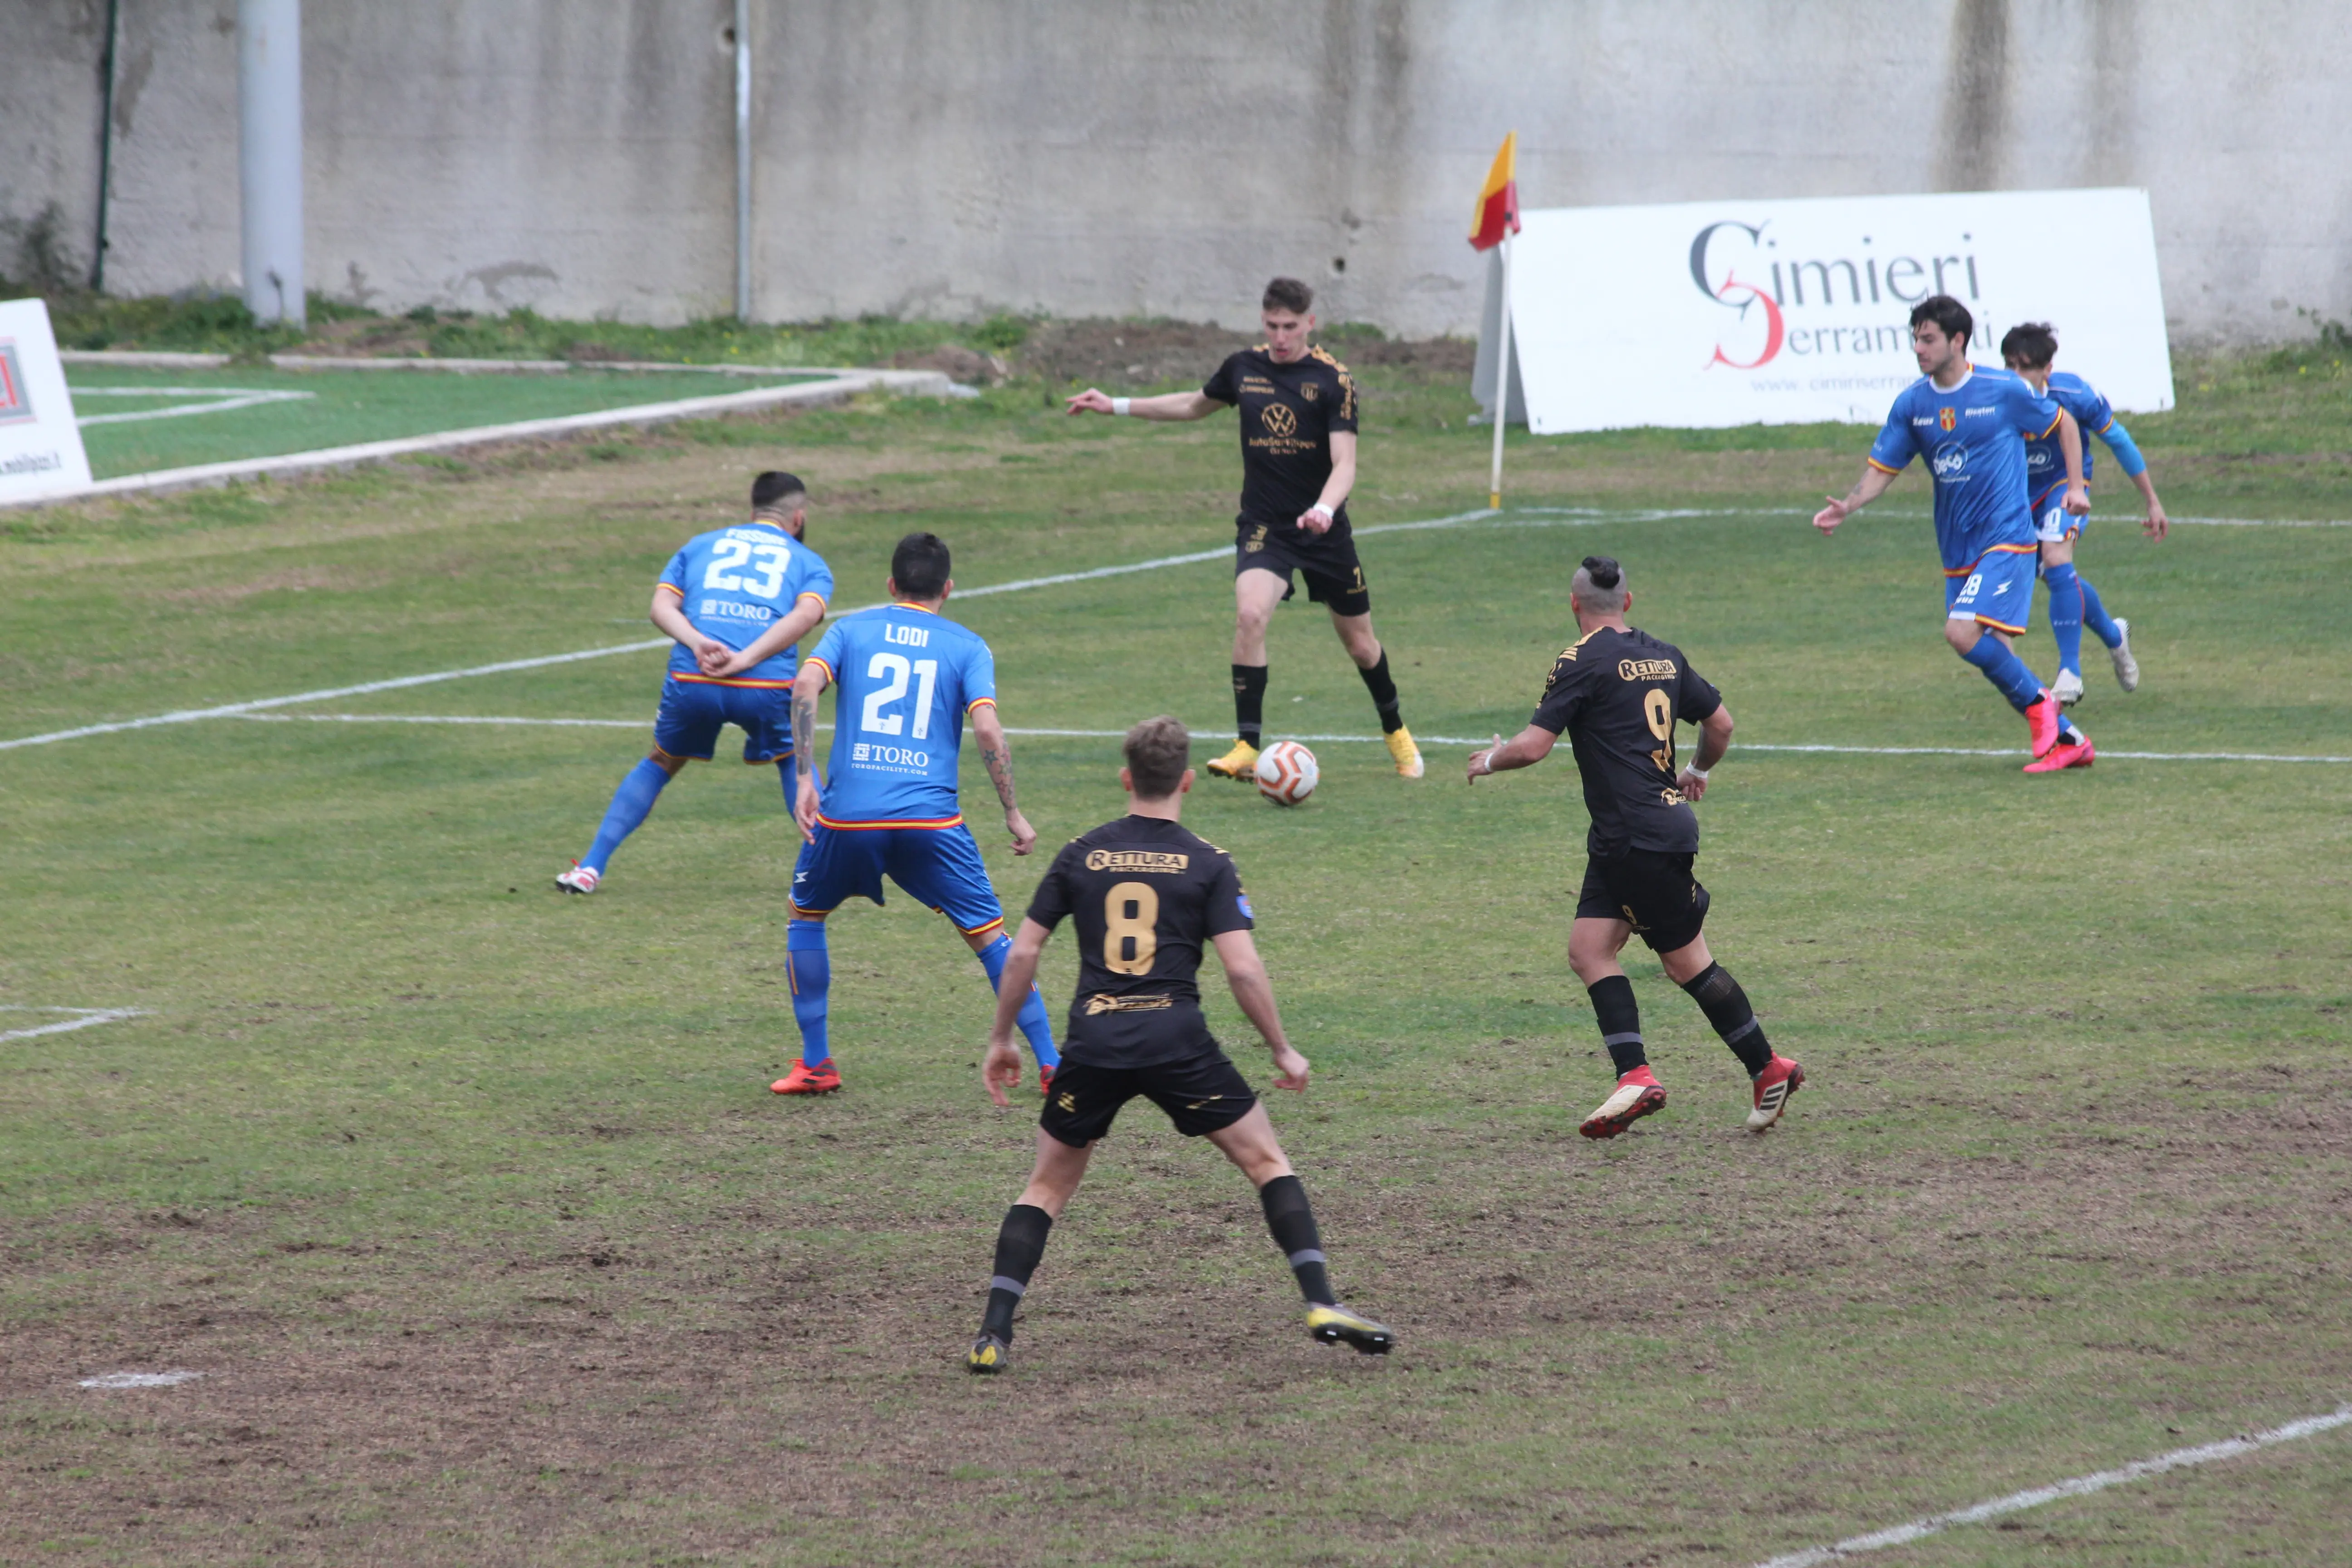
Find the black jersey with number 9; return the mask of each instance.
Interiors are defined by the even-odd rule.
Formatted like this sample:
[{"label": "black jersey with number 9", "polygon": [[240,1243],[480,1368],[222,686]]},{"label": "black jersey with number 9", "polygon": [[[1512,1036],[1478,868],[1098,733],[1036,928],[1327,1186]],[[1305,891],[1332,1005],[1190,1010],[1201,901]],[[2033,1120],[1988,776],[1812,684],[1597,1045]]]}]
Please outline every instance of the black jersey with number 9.
[{"label": "black jersey with number 9", "polygon": [[1253,928],[1251,907],[1229,855],[1172,821],[1129,815],[1075,839],[1059,852],[1028,907],[1027,917],[1050,930],[1071,917],[1080,951],[1080,975],[1061,1048],[1065,1061],[1111,1068],[1140,1068],[1196,1054],[1213,1044],[1199,1003],[1196,975],[1206,944],[1217,935]]},{"label": "black jersey with number 9", "polygon": [[1607,856],[1630,848],[1677,854],[1696,853],[1699,839],[1698,820],[1676,786],[1675,721],[1701,722],[1722,705],[1717,690],[1693,670],[1680,650],[1637,629],[1601,628],[1590,633],[1558,657],[1530,724],[1570,736],[1590,817],[1588,853]]}]

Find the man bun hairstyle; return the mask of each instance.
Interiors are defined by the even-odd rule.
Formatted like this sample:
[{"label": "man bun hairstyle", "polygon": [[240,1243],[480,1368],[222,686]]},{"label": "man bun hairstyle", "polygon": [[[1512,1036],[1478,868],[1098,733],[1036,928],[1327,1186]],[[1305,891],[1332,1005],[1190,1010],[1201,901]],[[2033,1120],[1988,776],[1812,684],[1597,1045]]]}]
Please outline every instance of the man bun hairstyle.
[{"label": "man bun hairstyle", "polygon": [[1164,799],[1175,794],[1189,765],[1189,732],[1182,722],[1171,715],[1160,715],[1136,723],[1126,734],[1123,750],[1134,795],[1146,800]]},{"label": "man bun hairstyle", "polygon": [[1297,279],[1286,277],[1276,277],[1268,283],[1262,297],[1262,310],[1281,310],[1302,315],[1308,313],[1313,304],[1314,291],[1307,284]]},{"label": "man bun hairstyle", "polygon": [[948,546],[938,536],[925,531],[904,535],[893,551],[890,574],[901,599],[927,600],[940,597],[944,593],[950,575],[950,554]]},{"label": "man bun hairstyle", "polygon": [[2001,339],[2000,349],[2004,360],[2014,359],[2026,367],[2038,370],[2052,364],[2059,345],[2053,329],[2049,323],[2025,322],[2011,329]]},{"label": "man bun hairstyle", "polygon": [[752,483],[751,503],[754,511],[772,511],[789,514],[805,505],[806,487],[799,477],[788,472],[772,470],[760,473]]},{"label": "man bun hairstyle", "polygon": [[1622,612],[1627,601],[1623,569],[1614,558],[1589,555],[1582,562],[1574,575],[1571,586],[1571,601],[1574,605],[1591,612],[1611,614]]},{"label": "man bun hairstyle", "polygon": [[1961,302],[1948,295],[1937,294],[1927,298],[1915,306],[1909,315],[1909,325],[1916,330],[1923,321],[1933,321],[1948,337],[1963,341],[1972,339],[1974,323],[1972,315]]}]

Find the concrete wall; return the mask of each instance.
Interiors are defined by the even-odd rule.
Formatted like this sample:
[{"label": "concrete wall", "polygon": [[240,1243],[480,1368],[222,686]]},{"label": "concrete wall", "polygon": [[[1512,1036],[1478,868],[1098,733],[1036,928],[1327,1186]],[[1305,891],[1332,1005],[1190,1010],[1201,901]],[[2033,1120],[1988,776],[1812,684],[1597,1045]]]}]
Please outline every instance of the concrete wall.
[{"label": "concrete wall", "polygon": [[[1482,269],[1463,241],[1472,198],[1502,130],[1520,131],[1522,197],[1531,205],[2105,184],[2149,187],[2175,334],[2186,342],[2255,342],[2307,333],[2295,306],[2352,319],[2352,99],[2340,84],[2352,13],[2340,0],[1326,0],[1276,8],[1244,0],[756,0],[756,314],[775,321],[875,311],[962,318],[999,308],[1246,321],[1266,275],[1296,271],[1323,289],[1327,313],[1412,333],[1475,330]],[[424,303],[671,322],[732,308],[731,0],[309,0],[304,19],[310,287],[393,310]],[[110,290],[132,294],[235,283],[238,266],[233,0],[125,0]],[[0,0],[0,219],[22,223],[53,202],[86,263],[96,186],[97,67],[105,0]]]}]

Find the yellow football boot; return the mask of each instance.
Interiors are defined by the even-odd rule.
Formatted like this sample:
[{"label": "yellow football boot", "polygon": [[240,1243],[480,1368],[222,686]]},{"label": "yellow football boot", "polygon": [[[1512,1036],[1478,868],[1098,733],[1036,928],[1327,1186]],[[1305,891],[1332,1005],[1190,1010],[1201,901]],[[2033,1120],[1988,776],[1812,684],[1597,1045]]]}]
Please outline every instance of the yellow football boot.
[{"label": "yellow football boot", "polygon": [[1397,773],[1403,778],[1415,779],[1424,775],[1424,762],[1408,729],[1401,726],[1396,730],[1387,733],[1385,739],[1388,749],[1394,760]]},{"label": "yellow football boot", "polygon": [[1009,1358],[1009,1345],[992,1334],[983,1331],[976,1339],[967,1354],[967,1368],[972,1374],[992,1375],[1003,1373]]},{"label": "yellow football boot", "polygon": [[1206,763],[1207,772],[1218,777],[1241,782],[1252,782],[1255,778],[1255,764],[1260,754],[1260,748],[1244,740],[1237,740],[1233,749],[1223,755]]},{"label": "yellow football boot", "polygon": [[1325,1343],[1347,1343],[1362,1354],[1388,1354],[1396,1341],[1391,1329],[1335,1304],[1310,1305],[1305,1318],[1311,1336]]}]

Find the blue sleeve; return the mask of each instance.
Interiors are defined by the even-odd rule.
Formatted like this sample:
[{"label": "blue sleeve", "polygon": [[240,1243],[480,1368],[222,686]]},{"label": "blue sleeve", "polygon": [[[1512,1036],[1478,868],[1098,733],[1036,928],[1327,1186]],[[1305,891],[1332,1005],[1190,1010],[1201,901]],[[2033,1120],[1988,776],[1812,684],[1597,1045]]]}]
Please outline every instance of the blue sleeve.
[{"label": "blue sleeve", "polygon": [[835,684],[839,684],[842,679],[841,662],[846,639],[845,631],[847,621],[837,618],[826,631],[815,649],[803,662],[822,663],[830,673]]},{"label": "blue sleeve", "polygon": [[802,551],[809,564],[795,597],[803,594],[813,594],[829,604],[835,591],[835,582],[828,564],[820,557],[810,552]]},{"label": "blue sleeve", "polygon": [[2011,376],[2011,405],[2019,428],[2031,439],[2045,438],[2053,434],[2059,425],[2062,410],[2058,403],[2047,395],[2036,394],[2021,377]]},{"label": "blue sleeve", "polygon": [[671,559],[658,578],[657,584],[669,586],[683,598],[687,594],[688,550],[682,547]]},{"label": "blue sleeve", "polygon": [[[2120,468],[2128,477],[2136,477],[2146,472],[2147,463],[2127,431],[2109,410],[2105,425],[2095,432],[2114,454]],[[2107,406],[2102,398],[2102,408]]]},{"label": "blue sleeve", "polygon": [[1915,445],[1910,429],[1906,412],[1907,399],[1897,397],[1879,435],[1873,443],[1869,455],[1870,464],[1890,473],[1900,473],[1915,456]]},{"label": "blue sleeve", "polygon": [[971,649],[964,658],[960,673],[962,689],[961,695],[963,707],[967,712],[982,701],[995,704],[997,695],[992,653],[985,642],[974,637]]}]

